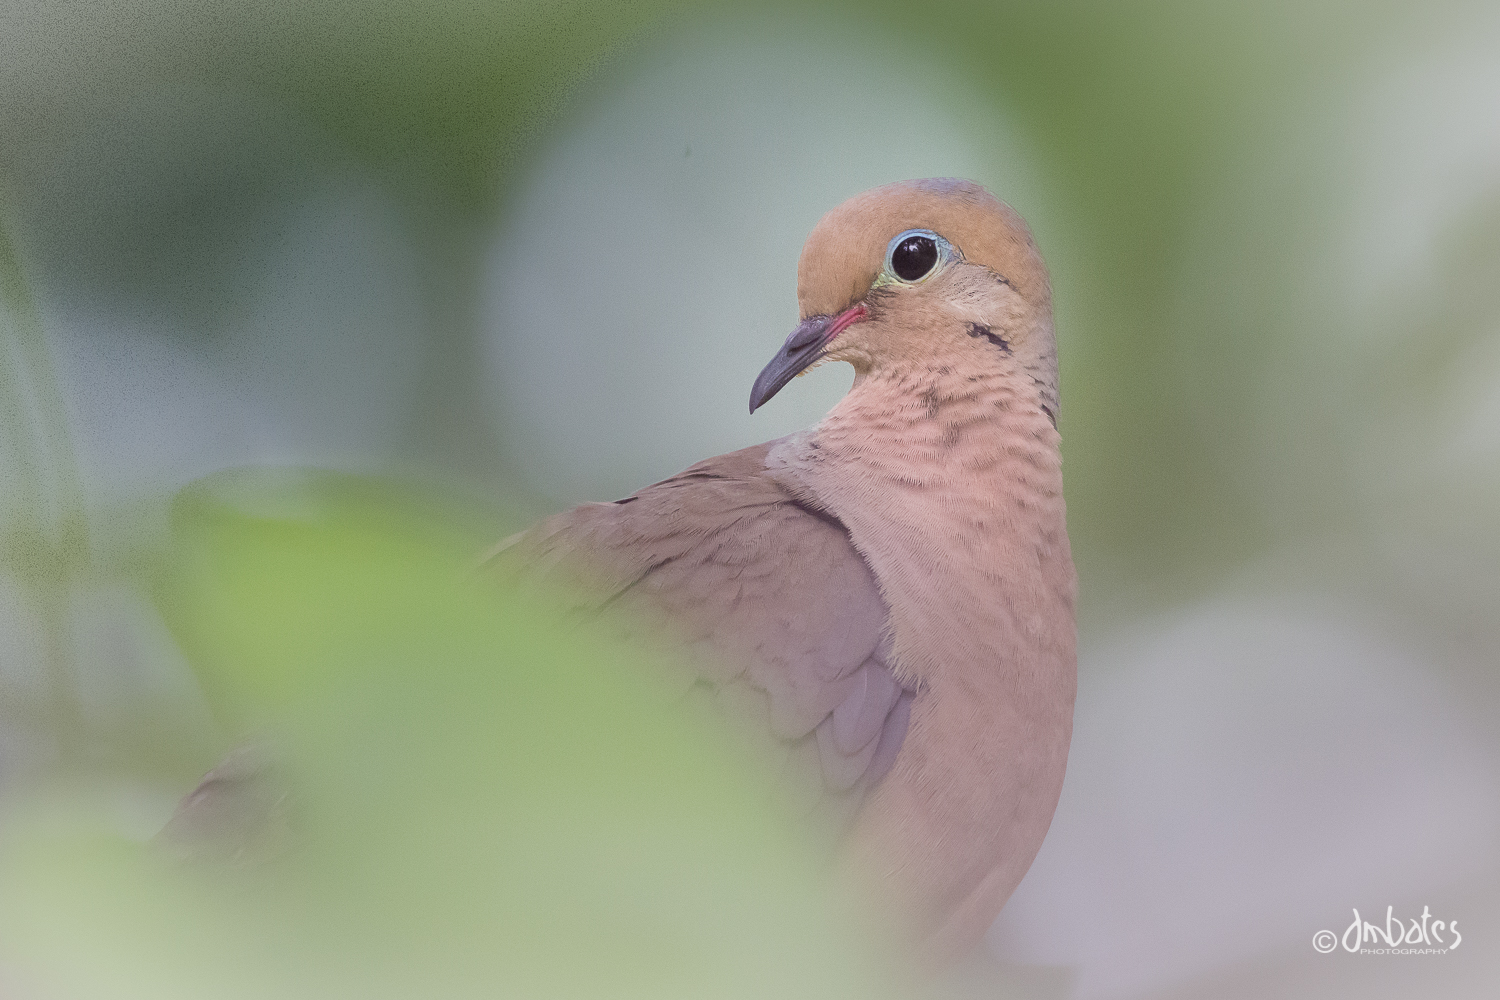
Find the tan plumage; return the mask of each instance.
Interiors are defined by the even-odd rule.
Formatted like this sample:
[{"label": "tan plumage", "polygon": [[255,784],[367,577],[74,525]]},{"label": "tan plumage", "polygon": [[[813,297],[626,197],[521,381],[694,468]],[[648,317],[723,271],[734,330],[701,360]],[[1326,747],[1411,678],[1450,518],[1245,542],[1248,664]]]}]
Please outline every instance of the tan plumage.
[{"label": "tan plumage", "polygon": [[[1057,429],[1057,373],[1048,275],[1023,221],[977,184],[929,179],[888,185],[859,195],[825,215],[809,237],[798,267],[798,293],[803,322],[757,383],[752,408],[810,363],[847,360],[857,371],[850,393],[814,428],[768,444],[711,459],[614,504],[588,504],[554,516],[495,553],[496,570],[525,580],[556,579],[579,585],[582,606],[680,643],[699,667],[692,686],[760,733],[816,806],[845,824],[842,863],[879,885],[911,936],[931,955],[957,954],[978,940],[1030,865],[1051,820],[1064,774],[1076,684],[1073,569],[1066,530]],[[892,270],[893,239],[909,230],[930,231],[954,249],[928,273],[909,282]]]}]

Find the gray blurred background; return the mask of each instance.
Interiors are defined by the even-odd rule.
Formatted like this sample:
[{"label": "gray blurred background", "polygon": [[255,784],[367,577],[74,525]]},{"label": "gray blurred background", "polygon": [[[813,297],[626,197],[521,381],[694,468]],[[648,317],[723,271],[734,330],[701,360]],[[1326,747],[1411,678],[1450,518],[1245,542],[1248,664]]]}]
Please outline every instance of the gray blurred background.
[{"label": "gray blurred background", "polygon": [[[849,386],[847,368],[821,368],[749,418],[749,382],[796,322],[795,258],[820,213],[862,189],[898,178],[954,174],[979,180],[1028,218],[1054,274],[1070,528],[1080,573],[1081,680],[1073,758],[1052,835],[986,944],[1037,996],[1082,997],[1487,997],[1500,975],[1500,13],[1484,3],[1006,3],[729,5],[368,3],[216,5],[155,0],[76,7],[6,1],[0,21],[0,801],[63,775],[118,791],[120,828],[147,837],[185,789],[184,746],[210,761],[225,740],[146,594],[176,490],[222,467],[303,465],[400,477],[443,492],[481,534],[498,538],[551,509],[625,495],[702,457],[781,435],[816,420]],[[1311,936],[1387,908],[1459,921],[1464,945],[1443,956],[1319,955]]]}]

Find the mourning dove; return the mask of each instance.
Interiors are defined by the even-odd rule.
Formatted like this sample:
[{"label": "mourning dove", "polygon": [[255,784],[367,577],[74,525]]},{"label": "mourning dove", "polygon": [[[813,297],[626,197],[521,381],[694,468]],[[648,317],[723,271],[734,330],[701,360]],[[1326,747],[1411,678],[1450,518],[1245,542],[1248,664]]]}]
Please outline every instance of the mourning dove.
[{"label": "mourning dove", "polygon": [[825,215],[810,234],[797,267],[801,322],[753,384],[752,413],[813,364],[843,360],[856,369],[851,391],[816,426],[791,436],[707,460],[620,501],[579,505],[501,544],[490,559],[497,572],[525,581],[571,584],[580,606],[681,644],[695,666],[690,688],[760,734],[816,807],[843,822],[840,862],[876,885],[921,951],[954,957],[977,942],[1025,874],[1048,829],[1064,778],[1076,685],[1074,572],[1066,530],[1059,450],[1057,367],[1048,275],[1023,219],[977,184],[936,178],[890,184],[856,196]]}]

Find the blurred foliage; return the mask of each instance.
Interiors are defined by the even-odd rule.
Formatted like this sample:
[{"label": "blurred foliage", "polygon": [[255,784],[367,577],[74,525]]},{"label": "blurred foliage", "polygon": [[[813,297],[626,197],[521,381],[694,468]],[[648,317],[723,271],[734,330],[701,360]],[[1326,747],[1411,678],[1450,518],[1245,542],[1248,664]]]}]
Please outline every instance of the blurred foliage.
[{"label": "blurred foliage", "polygon": [[829,901],[811,854],[766,805],[763,789],[729,747],[670,709],[628,650],[555,620],[536,596],[505,592],[476,578],[471,553],[422,506],[358,482],[303,475],[292,479],[221,478],[190,489],[175,508],[175,556],[161,588],[169,619],[206,674],[220,711],[277,738],[286,783],[294,790],[293,843],[281,856],[239,865],[177,865],[162,851],[124,839],[75,797],[60,804],[42,799],[11,815],[0,860],[0,962],[48,984],[47,996],[870,996],[882,993],[873,964],[848,929],[858,924]]},{"label": "blurred foliage", "polygon": [[1494,645],[1495,467],[1424,466],[1453,417],[1442,400],[1493,331],[1497,216],[1493,197],[1441,241],[1437,286],[1375,319],[1390,342],[1368,351],[1346,301],[1326,292],[1340,219],[1326,205],[1349,164],[1320,143],[1350,79],[1456,29],[1467,7],[1345,0],[1219,5],[1177,0],[1040,0],[775,4],[752,10],[721,2],[564,2],[115,0],[84,5],[20,0],[0,6],[0,443],[0,586],[15,580],[41,635],[37,653],[63,758],[85,728],[114,772],[182,775],[208,767],[218,746],[163,737],[145,714],[132,737],[104,740],[75,700],[77,590],[115,578],[147,583],[228,733],[275,732],[305,802],[303,847],[264,868],[214,873],[175,869],[124,836],[96,799],[71,792],[10,815],[0,866],[0,956],[66,995],[526,993],[548,995],[826,995],[872,992],[870,963],[832,929],[852,925],[810,894],[809,864],[720,746],[656,708],[628,653],[552,620],[526,597],[489,591],[466,575],[473,553],[514,526],[515,512],[433,502],[430,490],[309,471],[215,477],[176,497],[171,543],[110,552],[99,539],[112,519],[148,520],[118,496],[87,510],[39,300],[101,301],[110,320],[165,311],[201,343],[223,335],[261,261],[247,231],[286,224],[266,208],[292,202],[322,167],[370,178],[399,205],[422,290],[421,373],[398,456],[429,476],[497,493],[510,484],[477,360],[483,252],[541,141],[598,70],[684,22],[817,17],[902,39],[914,58],[880,67],[893,89],[933,58],[1016,128],[1052,198],[1032,220],[1055,275],[1070,523],[1086,621],[1112,600],[1135,611],[1183,602],[1280,545],[1320,565],[1327,539],[1364,530],[1346,555],[1356,585],[1388,586],[1387,606]]},{"label": "blurred foliage", "polygon": [[[900,34],[920,53],[938,52],[971,86],[1011,114],[1061,198],[1062,231],[1038,233],[1054,263],[1063,358],[1070,508],[1085,579],[1107,580],[1123,568],[1182,594],[1263,546],[1273,530],[1230,477],[1221,440],[1197,425],[1180,391],[1173,286],[1188,227],[1265,126],[1293,109],[1308,85],[1348,70],[1388,38],[1431,28],[1417,7],[1332,0],[1311,4],[1206,5],[1174,0],[1129,3],[947,0],[921,9],[890,2],[815,5],[825,14]],[[681,18],[714,19],[736,8],[714,3],[510,3],[338,1],[313,5],[137,0],[78,10],[52,4],[12,4],[5,16],[8,64],[0,73],[0,166],[31,185],[72,133],[174,82],[255,95],[325,137],[276,156],[355,156],[400,194],[421,250],[429,307],[427,371],[407,450],[450,473],[500,475],[478,388],[472,380],[477,258],[484,227],[505,201],[515,170],[582,80],[632,42]],[[297,170],[269,161],[247,178],[258,154],[247,147],[233,170],[207,171],[222,187],[177,186],[157,207],[154,225],[139,213],[90,212],[89,242],[106,249],[103,271],[153,259],[187,227],[225,226],[278,184],[295,183]],[[214,254],[193,253],[171,273],[191,271]],[[112,237],[94,224],[113,215],[127,231]],[[219,125],[190,122],[189,146]],[[1216,342],[1229,336],[1211,325],[1193,333]],[[71,260],[101,251],[75,244]],[[891,87],[909,67],[890,66]],[[148,248],[134,242],[153,231],[159,236]],[[788,5],[792,19],[815,8]]]},{"label": "blurred foliage", "polygon": [[32,580],[51,576],[57,568],[76,569],[87,553],[87,527],[68,421],[36,306],[4,225],[0,223],[0,420],[10,488],[0,511],[5,564]]},{"label": "blurred foliage", "polygon": [[7,81],[8,118],[15,128],[57,129],[118,88],[135,92],[176,80],[250,88],[293,108],[360,157],[473,210],[492,204],[504,166],[558,107],[570,88],[605,55],[675,5],[669,3],[511,2],[477,5],[446,0],[342,0],[293,6],[264,0],[234,4],[190,0],[136,0],[94,5],[89,9],[26,2],[7,5],[6,28],[19,57],[7,75],[30,78],[26,86]]},{"label": "blurred foliage", "polygon": [[69,673],[69,657],[66,645],[68,578],[80,575],[88,560],[88,527],[67,415],[53,370],[40,319],[5,223],[0,213],[0,487],[0,570],[16,578],[31,595],[40,627],[49,725],[60,735],[58,746],[63,759],[72,757],[81,723]]},{"label": "blurred foliage", "polygon": [[[413,484],[306,469],[225,471],[193,484],[177,496],[172,506],[173,557],[156,584],[159,609],[210,691],[210,702],[242,733],[274,721],[292,705],[347,682],[346,672],[366,672],[364,659],[376,649],[402,660],[417,651],[394,646],[418,623],[424,644],[439,627],[455,586],[472,566],[479,546],[455,514]],[[496,620],[497,627],[513,631],[515,622]],[[398,570],[404,586],[393,589],[391,580]]]}]

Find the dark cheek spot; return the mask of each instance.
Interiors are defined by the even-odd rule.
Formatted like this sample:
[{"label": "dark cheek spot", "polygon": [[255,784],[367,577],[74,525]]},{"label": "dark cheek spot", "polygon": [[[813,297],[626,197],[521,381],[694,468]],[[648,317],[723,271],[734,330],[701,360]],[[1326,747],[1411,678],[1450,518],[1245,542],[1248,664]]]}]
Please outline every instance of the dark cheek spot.
[{"label": "dark cheek spot", "polygon": [[1005,354],[1009,356],[1012,352],[1010,346],[1003,336],[995,333],[987,326],[977,323],[969,323],[967,329],[968,334],[975,339],[984,339],[1000,349]]}]

